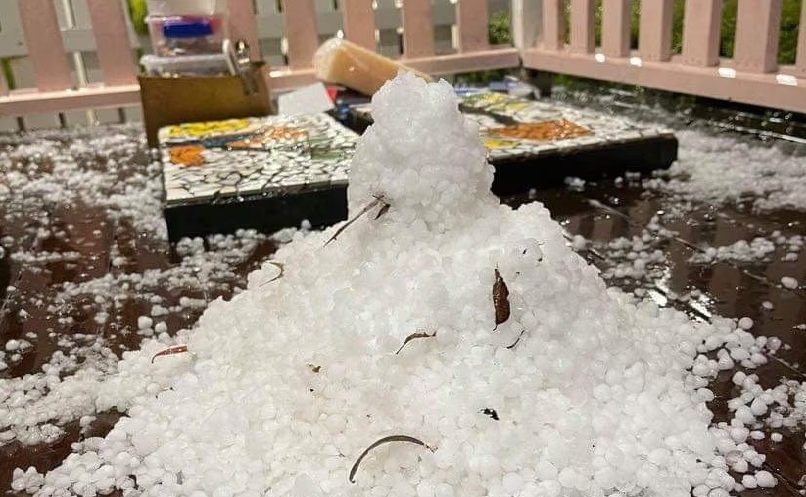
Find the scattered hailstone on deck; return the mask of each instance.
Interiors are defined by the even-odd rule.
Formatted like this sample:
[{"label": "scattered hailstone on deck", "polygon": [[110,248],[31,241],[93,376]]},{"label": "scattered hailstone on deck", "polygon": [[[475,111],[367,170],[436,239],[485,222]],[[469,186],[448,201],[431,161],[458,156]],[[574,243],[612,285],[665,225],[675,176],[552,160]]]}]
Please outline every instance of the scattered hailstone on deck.
[{"label": "scattered hailstone on deck", "polygon": [[[493,177],[475,127],[460,116],[452,88],[445,82],[428,84],[405,73],[383,87],[373,98],[375,124],[363,135],[353,164],[349,194],[350,216],[367,211],[353,223],[296,239],[277,253],[274,261],[251,275],[249,289],[228,302],[214,301],[187,340],[188,353],[158,357],[151,367],[152,350],[130,354],[119,363],[120,377],[107,386],[110,396],[153,368],[174,364],[175,374],[162,391],[140,397],[105,438],[90,438],[42,480],[34,470],[15,472],[15,488],[38,489],[39,496],[106,493],[118,487],[124,496],[294,496],[383,496],[458,497],[521,495],[536,496],[654,496],[727,495],[737,484],[727,471],[759,466],[764,459],[746,444],[748,433],[741,420],[715,427],[705,403],[714,397],[705,387],[721,366],[704,354],[728,345],[731,351],[757,346],[752,336],[727,319],[695,325],[682,313],[645,302],[637,305],[618,290],[608,290],[597,272],[567,246],[560,227],[539,202],[512,209],[499,203],[489,189]],[[492,293],[499,273],[508,290],[509,315],[497,326]],[[370,451],[357,468],[353,466],[368,446],[391,435],[420,443],[389,442]],[[760,470],[745,486],[775,484],[771,475]]]}]

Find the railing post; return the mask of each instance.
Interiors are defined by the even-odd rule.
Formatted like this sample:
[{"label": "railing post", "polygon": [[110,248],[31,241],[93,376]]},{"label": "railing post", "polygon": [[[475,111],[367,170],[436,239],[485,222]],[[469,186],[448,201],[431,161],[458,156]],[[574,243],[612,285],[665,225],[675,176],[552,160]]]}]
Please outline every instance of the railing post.
[{"label": "railing post", "polygon": [[564,0],[543,0],[543,30],[541,40],[541,47],[547,50],[551,50],[556,51],[564,48],[564,32],[565,28],[564,21]]},{"label": "railing post", "polygon": [[542,24],[543,7],[542,0],[512,0],[511,5],[511,11],[512,15],[511,24],[514,46],[521,50],[529,49],[535,46],[539,40]]},{"label": "railing post", "polygon": [[120,1],[112,0],[86,0],[96,44],[96,49],[103,76],[104,84],[108,86],[131,84],[136,84],[136,67],[133,55],[133,51],[129,40],[126,19]]},{"label": "railing post", "polygon": [[580,53],[592,53],[595,48],[595,5],[593,0],[571,0],[570,39],[570,47],[572,51]]},{"label": "railing post", "polygon": [[739,0],[735,38],[735,46],[733,58],[735,67],[740,70],[759,73],[765,73],[775,71],[778,66],[777,62],[782,8],[782,0]]},{"label": "railing post", "polygon": [[713,66],[719,64],[719,45],[723,4],[723,0],[686,0],[685,7],[682,60],[685,64],[699,66]]},{"label": "railing post", "polygon": [[375,51],[376,47],[375,32],[375,16],[372,6],[372,0],[341,0],[343,15],[344,32],[347,39],[371,51]]},{"label": "railing post", "polygon": [[261,56],[261,52],[260,41],[257,34],[257,24],[256,20],[257,14],[254,4],[252,0],[228,0],[229,19],[229,23],[231,38],[235,40],[244,40],[249,44],[250,50],[250,55],[253,60],[260,60]]},{"label": "railing post", "polygon": [[458,51],[463,52],[481,51],[489,48],[488,29],[488,9],[486,0],[458,0],[456,7],[457,11],[457,26],[459,33]]},{"label": "railing post", "polygon": [[52,91],[70,89],[73,85],[54,5],[53,0],[19,0],[18,3],[24,37],[27,47],[29,57],[33,66],[34,78],[37,88],[42,91]]},{"label": "railing post", "polygon": [[423,57],[433,55],[434,51],[434,31],[432,10],[430,0],[406,0],[402,6],[403,40],[404,57],[410,58]]},{"label": "railing post", "polygon": [[801,10],[799,26],[799,31],[796,60],[795,71],[800,77],[806,77],[806,5],[801,4]]},{"label": "railing post", "polygon": [[288,54],[289,66],[293,69],[306,68],[311,67],[313,55],[318,46],[318,40],[315,10],[313,0],[283,0],[283,9],[285,16],[285,28],[288,45]]},{"label": "railing post", "polygon": [[630,51],[630,0],[603,0],[602,31],[602,51],[605,55],[613,57],[625,57],[629,55]]},{"label": "railing post", "polygon": [[639,50],[641,58],[650,61],[667,61],[671,59],[672,47],[673,15],[674,0],[642,0],[640,11]]}]

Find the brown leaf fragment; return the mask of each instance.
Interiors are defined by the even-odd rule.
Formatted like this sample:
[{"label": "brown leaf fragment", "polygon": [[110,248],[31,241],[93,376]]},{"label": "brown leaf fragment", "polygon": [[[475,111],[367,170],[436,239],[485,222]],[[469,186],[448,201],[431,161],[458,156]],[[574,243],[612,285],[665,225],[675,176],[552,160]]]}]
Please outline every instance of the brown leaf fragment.
[{"label": "brown leaf fragment", "polygon": [[266,261],[270,264],[278,268],[280,272],[279,273],[278,275],[260,284],[261,287],[267,284],[277,280],[281,278],[283,276],[284,272],[284,264],[279,262],[273,261]]},{"label": "brown leaf fragment", "polygon": [[509,349],[513,349],[519,342],[523,336],[526,330],[522,330],[516,340],[510,345],[505,348]]},{"label": "brown leaf fragment", "polygon": [[151,361],[153,365],[155,358],[159,357],[184,353],[188,352],[188,348],[187,345],[179,345],[177,346],[173,346],[159,352],[153,356]]},{"label": "brown leaf fragment", "polygon": [[510,304],[508,299],[509,293],[507,286],[500,274],[499,270],[496,267],[495,272],[495,282],[493,288],[492,294],[495,313],[495,321],[496,325],[494,329],[497,329],[497,326],[507,321],[510,316]]},{"label": "brown leaf fragment", "polygon": [[384,437],[378,440],[365,449],[360,455],[354,464],[349,474],[349,480],[351,483],[355,483],[355,476],[361,462],[369,452],[381,445],[393,442],[406,442],[422,446],[433,452],[435,449],[418,439],[407,435],[392,435],[390,436]]},{"label": "brown leaf fragment", "polygon": [[409,342],[416,339],[436,337],[436,331],[430,334],[427,332],[416,332],[409,335],[405,338],[403,343],[400,347],[396,352],[397,356]]},{"label": "brown leaf fragment", "polygon": [[308,364],[308,366],[313,373],[319,373],[321,369],[321,366],[316,366],[312,364]]},{"label": "brown leaf fragment", "polygon": [[359,211],[353,218],[349,220],[335,232],[333,236],[325,242],[324,246],[326,246],[333,241],[347,228],[357,220],[368,212],[380,203],[385,203],[383,200],[383,196],[376,196],[372,201]]},{"label": "brown leaf fragment", "polygon": [[500,420],[499,416],[496,410],[491,408],[485,408],[480,411],[480,412],[485,415],[489,416],[491,418],[496,421]]}]

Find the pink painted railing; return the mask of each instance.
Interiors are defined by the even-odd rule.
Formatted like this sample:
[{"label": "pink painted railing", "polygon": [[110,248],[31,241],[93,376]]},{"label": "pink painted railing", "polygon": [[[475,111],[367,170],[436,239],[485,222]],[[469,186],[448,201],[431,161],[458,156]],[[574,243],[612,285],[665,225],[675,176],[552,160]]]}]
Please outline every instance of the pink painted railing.
[{"label": "pink painted railing", "polygon": [[[53,0],[1,0],[18,2],[28,57],[33,65],[35,88],[8,92],[4,83],[0,85],[0,117],[91,108],[116,107],[135,105],[139,102],[139,89],[136,79],[136,67],[121,2],[117,0],[87,0],[104,83],[78,87],[72,79]],[[406,0],[402,6],[403,38],[403,58],[408,65],[430,74],[444,74],[516,66],[520,64],[519,52],[511,46],[491,47],[487,41],[487,0],[458,0],[456,7],[458,38],[456,51],[446,54],[437,54],[434,47],[430,0]],[[276,91],[283,91],[315,80],[311,58],[319,43],[314,0],[283,0],[288,67],[272,67],[269,73],[269,86]],[[342,0],[340,4],[345,37],[365,47],[376,49],[373,0]],[[228,0],[233,37],[247,40],[252,48],[254,57],[260,58],[258,31],[253,0]]]},{"label": "pink painted railing", "polygon": [[[686,0],[682,54],[672,54],[673,0],[631,0],[641,3],[639,47],[635,50],[630,49],[630,0],[602,0],[601,46],[595,46],[596,0],[512,0],[512,13],[518,47],[489,47],[487,36],[488,0],[457,0],[455,6],[456,34],[454,51],[439,54],[434,42],[433,4],[432,0],[402,0],[402,59],[416,69],[436,75],[522,65],[529,68],[790,110],[806,113],[806,7],[802,8],[796,64],[780,67],[777,62],[782,0],[739,0],[734,58],[719,58],[719,42],[723,0]],[[1,0],[18,3],[20,20],[34,84],[32,88],[11,91],[0,76],[0,119],[39,113],[63,113],[76,109],[120,108],[139,104],[135,62],[122,3],[117,0],[86,0],[103,81],[95,84],[79,84],[65,50],[54,0]],[[255,57],[260,57],[260,32],[285,30],[287,66],[270,68],[268,85],[277,92],[314,81],[311,58],[320,40],[314,0],[283,0],[283,24],[260,26],[254,8],[255,0],[229,0],[232,34],[249,42]],[[364,46],[376,50],[376,14],[373,0],[339,0],[344,37]],[[258,5],[274,5],[272,0],[257,0]]]},{"label": "pink painted railing", "polygon": [[[673,0],[640,0],[640,19],[638,49],[630,49],[630,0],[602,0],[601,45],[595,47],[594,0],[570,0],[570,31],[567,44],[564,30],[567,0],[542,0],[542,29],[521,45],[523,65],[527,68],[647,87],[806,113],[806,6],[802,7],[797,58],[795,65],[779,66],[778,57],[782,0],[739,0],[734,53],[731,59],[719,58],[719,47],[723,0],[685,0],[685,7],[682,54],[672,54]],[[524,4],[535,0],[515,0],[515,11],[530,12]]]}]

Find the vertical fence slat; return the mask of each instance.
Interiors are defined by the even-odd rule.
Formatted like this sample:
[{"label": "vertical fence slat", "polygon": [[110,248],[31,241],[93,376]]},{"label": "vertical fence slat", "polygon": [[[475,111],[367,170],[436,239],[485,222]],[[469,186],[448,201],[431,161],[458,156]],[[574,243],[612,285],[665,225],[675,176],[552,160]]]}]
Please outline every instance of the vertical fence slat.
[{"label": "vertical fence slat", "polygon": [[136,81],[135,66],[132,49],[128,36],[127,26],[120,0],[87,0],[99,61],[103,75],[104,83],[110,85],[134,84]]},{"label": "vertical fence slat", "polygon": [[642,58],[651,61],[667,61],[671,58],[672,52],[673,17],[674,0],[645,0],[641,2],[640,13],[639,40],[639,50]]},{"label": "vertical fence slat", "polygon": [[33,66],[34,78],[37,88],[42,91],[61,90],[72,87],[72,81],[54,5],[52,0],[19,0],[18,4],[25,41],[27,46],[28,54]]},{"label": "vertical fence slat", "polygon": [[523,50],[531,48],[536,45],[542,24],[542,4],[541,0],[511,0],[511,20],[513,44],[518,49]]},{"label": "vertical fence slat", "polygon": [[376,47],[375,34],[375,18],[371,0],[341,0],[343,18],[344,32],[347,39],[374,52]]},{"label": "vertical fence slat", "polygon": [[412,58],[428,56],[434,54],[434,31],[432,11],[430,0],[406,0],[402,6],[403,42],[404,53],[405,57]]},{"label": "vertical fence slat", "polygon": [[605,55],[613,57],[624,57],[630,54],[630,0],[603,0],[602,25],[602,51]]},{"label": "vertical fence slat", "polygon": [[795,72],[801,76],[806,77],[806,2],[801,4],[798,43],[797,48]]},{"label": "vertical fence slat", "polygon": [[315,10],[313,0],[283,0],[283,8],[285,15],[285,29],[288,42],[288,55],[290,68],[306,68],[311,66],[313,55],[318,46],[318,40]]},{"label": "vertical fence slat", "polygon": [[257,60],[261,59],[260,41],[257,33],[256,12],[253,0],[228,0],[229,22],[230,35],[233,40],[244,40],[249,44],[250,50],[250,55],[253,60]]},{"label": "vertical fence slat", "polygon": [[457,26],[459,33],[458,48],[460,52],[469,52],[483,50],[489,48],[488,30],[488,9],[486,0],[459,0],[456,6],[457,12]]},{"label": "vertical fence slat", "polygon": [[571,0],[570,46],[572,51],[583,53],[592,53],[595,48],[595,5],[594,0]]},{"label": "vertical fence slat", "polygon": [[685,7],[682,60],[685,64],[699,66],[713,66],[719,64],[719,47],[723,0],[686,0]]},{"label": "vertical fence slat", "polygon": [[543,0],[543,32],[541,42],[542,49],[551,50],[559,50],[563,48],[564,44],[564,35],[565,31],[564,14],[565,3],[564,0]]},{"label": "vertical fence slat", "polygon": [[760,73],[776,71],[778,65],[777,61],[782,9],[782,0],[739,0],[735,36],[734,63],[737,69]]}]

